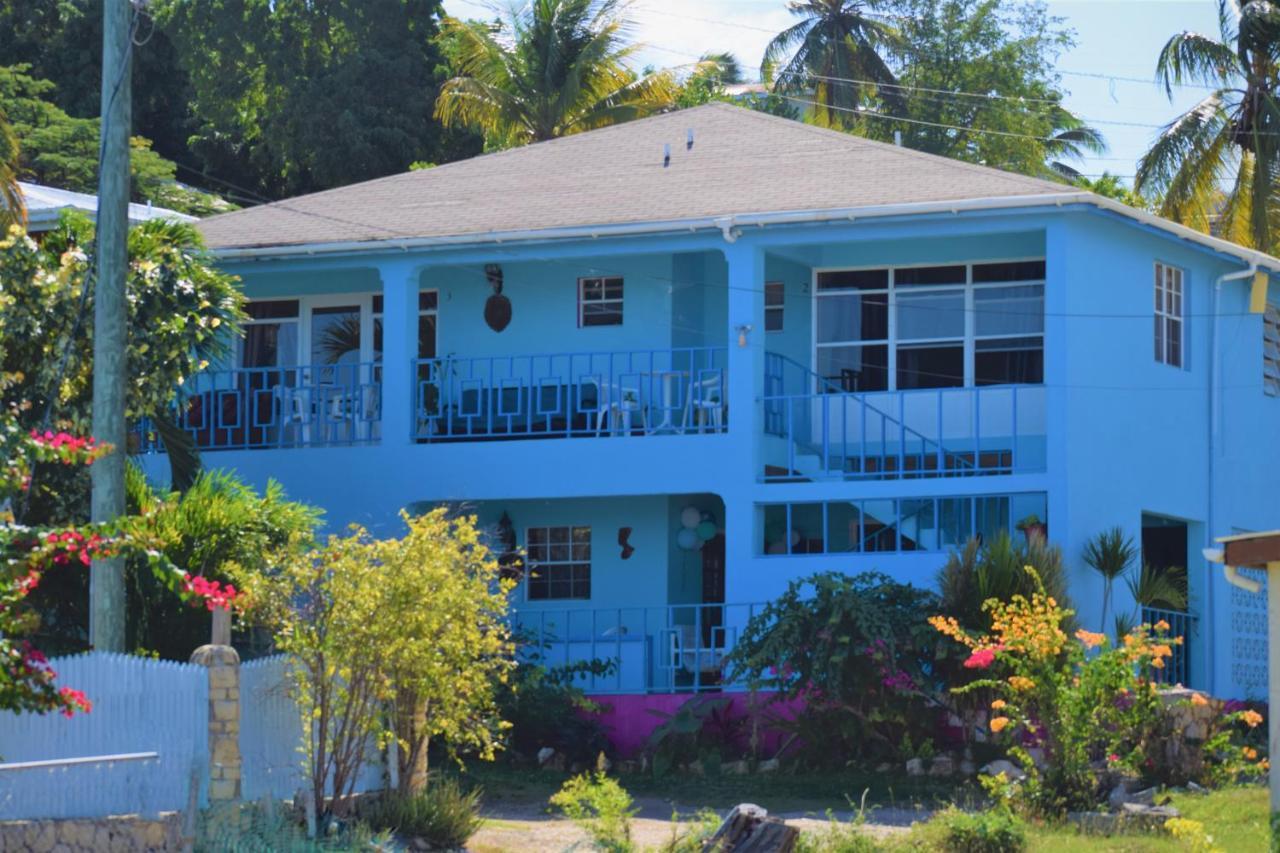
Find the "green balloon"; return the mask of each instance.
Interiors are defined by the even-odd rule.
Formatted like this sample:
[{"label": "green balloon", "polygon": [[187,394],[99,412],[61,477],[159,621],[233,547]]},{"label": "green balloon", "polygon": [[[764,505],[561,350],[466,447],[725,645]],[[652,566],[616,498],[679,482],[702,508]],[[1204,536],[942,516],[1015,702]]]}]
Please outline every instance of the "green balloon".
[{"label": "green balloon", "polygon": [[717,531],[714,523],[710,521],[702,521],[696,526],[695,531],[697,535],[701,540],[705,541],[709,540],[715,536]]}]

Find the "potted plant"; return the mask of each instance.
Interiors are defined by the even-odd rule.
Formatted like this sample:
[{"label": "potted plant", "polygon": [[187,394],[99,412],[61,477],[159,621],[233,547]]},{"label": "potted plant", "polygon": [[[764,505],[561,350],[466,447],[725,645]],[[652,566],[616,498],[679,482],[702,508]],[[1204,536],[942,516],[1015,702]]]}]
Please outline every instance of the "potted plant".
[{"label": "potted plant", "polygon": [[1047,541],[1047,525],[1035,514],[1030,514],[1017,522],[1016,528],[1023,533],[1029,544],[1036,540],[1043,541]]}]

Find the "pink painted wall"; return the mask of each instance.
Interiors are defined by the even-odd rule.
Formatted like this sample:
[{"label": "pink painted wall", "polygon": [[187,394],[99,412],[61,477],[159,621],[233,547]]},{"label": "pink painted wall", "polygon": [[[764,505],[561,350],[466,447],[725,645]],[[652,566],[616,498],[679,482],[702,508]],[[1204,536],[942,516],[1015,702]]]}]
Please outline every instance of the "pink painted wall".
[{"label": "pink painted wall", "polygon": [[[641,752],[653,730],[665,721],[665,715],[674,714],[683,704],[692,700],[728,697],[731,701],[727,711],[735,716],[750,716],[752,697],[747,693],[705,694],[662,694],[604,695],[588,697],[604,709],[595,715],[621,758],[631,758]],[[771,758],[784,742],[787,733],[767,723],[771,720],[791,719],[802,705],[797,701],[772,701],[772,694],[757,694],[754,700],[757,712],[761,718],[760,741],[760,757]]]}]

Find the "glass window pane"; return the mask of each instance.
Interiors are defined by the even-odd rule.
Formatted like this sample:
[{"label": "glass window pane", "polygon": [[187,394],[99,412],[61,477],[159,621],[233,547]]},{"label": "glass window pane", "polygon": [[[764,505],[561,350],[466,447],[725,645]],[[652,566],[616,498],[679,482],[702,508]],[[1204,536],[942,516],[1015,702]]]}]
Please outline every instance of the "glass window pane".
[{"label": "glass window pane", "polygon": [[621,303],[584,303],[582,322],[583,326],[622,325]]},{"label": "glass window pane", "polygon": [[906,287],[953,284],[964,284],[966,280],[966,267],[962,265],[902,268],[894,269],[894,281],[895,287]]},{"label": "glass window pane", "polygon": [[1037,384],[1043,382],[1043,338],[1036,337],[987,340],[975,342],[975,385],[985,385],[1027,383]]},{"label": "glass window pane", "polygon": [[872,340],[885,340],[888,336],[888,294],[850,294],[823,296],[816,301],[817,321],[817,343]]},{"label": "glass window pane", "polygon": [[828,553],[843,553],[856,552],[861,549],[862,536],[861,527],[861,513],[856,503],[840,502],[833,502],[827,505],[828,521]]},{"label": "glass window pane", "polygon": [[975,532],[984,542],[988,542],[1001,531],[1008,532],[1010,527],[1009,514],[1009,496],[997,496],[995,497],[983,497],[974,499],[975,509]]},{"label": "glass window pane", "polygon": [[785,299],[784,284],[781,282],[766,282],[764,294],[766,306],[773,306],[782,305]]},{"label": "glass window pane", "polygon": [[823,507],[822,503],[806,503],[804,504],[793,504],[791,508],[791,553],[799,554],[824,553],[824,538]]},{"label": "glass window pane", "polygon": [[886,289],[888,285],[888,269],[875,269],[873,270],[844,270],[820,272],[817,277],[817,290],[846,289],[858,289],[863,290]]},{"label": "glass window pane", "polygon": [[1043,493],[1029,493],[1010,496],[1011,510],[1011,517],[1015,525],[1030,516],[1034,516],[1047,525],[1048,516],[1047,507],[1047,495]]},{"label": "glass window pane", "polygon": [[876,345],[833,347],[822,347],[817,350],[817,370],[819,375],[843,391],[879,391],[888,389],[888,345]]},{"label": "glass window pane", "polygon": [[591,300],[598,300],[602,297],[603,289],[603,284],[601,279],[595,278],[582,279],[582,297],[584,301]]},{"label": "glass window pane", "polygon": [[438,303],[438,293],[435,291],[423,291],[419,293],[419,311],[425,311],[429,310],[433,311],[437,309]]},{"label": "glass window pane", "polygon": [[898,550],[896,501],[889,499],[864,501],[864,507],[863,550],[869,552],[892,552]]},{"label": "glass window pane", "polygon": [[765,310],[765,330],[769,332],[783,331],[784,309],[781,307],[767,307]]},{"label": "glass window pane", "polygon": [[902,340],[961,337],[965,334],[964,293],[961,289],[947,291],[897,294],[897,323],[898,337]]},{"label": "glass window pane", "polygon": [[358,306],[336,306],[312,309],[311,340],[311,358],[313,364],[357,364],[360,359],[360,310]]},{"label": "glass window pane", "polygon": [[436,338],[437,316],[433,314],[421,314],[418,321],[418,358],[436,358]]},{"label": "glass window pane", "polygon": [[1045,260],[1037,260],[983,264],[975,264],[973,268],[973,283],[1017,281],[1036,281],[1045,279]]},{"label": "glass window pane", "polygon": [[549,540],[554,544],[567,543],[569,540],[569,528],[565,527],[554,527],[549,529]]},{"label": "glass window pane", "polygon": [[973,534],[972,498],[940,498],[938,502],[938,524],[940,539],[940,545],[943,549],[962,548]]},{"label": "glass window pane", "polygon": [[1044,327],[1044,288],[1039,285],[977,289],[974,293],[975,334],[979,336],[1007,334],[1026,334],[1042,332]]},{"label": "glass window pane", "polygon": [[897,387],[901,390],[920,388],[961,387],[964,381],[964,347],[958,342],[950,345],[941,345],[899,346],[897,350]]},{"label": "glass window pane", "polygon": [[249,302],[246,307],[246,312],[250,319],[260,320],[265,319],[295,318],[299,317],[299,300],[265,300]]},{"label": "glass window pane", "polygon": [[788,552],[789,544],[787,534],[787,506],[783,504],[771,504],[763,507],[763,523],[764,539],[762,545],[762,553],[768,555],[784,554]]},{"label": "glass window pane", "polygon": [[901,550],[905,551],[916,550],[933,551],[938,549],[938,531],[934,511],[935,507],[934,499],[908,499],[901,502],[901,519],[899,523]]},{"label": "glass window pane", "polygon": [[382,294],[374,294],[372,297],[372,313],[376,315],[383,313],[383,308],[384,302]]}]

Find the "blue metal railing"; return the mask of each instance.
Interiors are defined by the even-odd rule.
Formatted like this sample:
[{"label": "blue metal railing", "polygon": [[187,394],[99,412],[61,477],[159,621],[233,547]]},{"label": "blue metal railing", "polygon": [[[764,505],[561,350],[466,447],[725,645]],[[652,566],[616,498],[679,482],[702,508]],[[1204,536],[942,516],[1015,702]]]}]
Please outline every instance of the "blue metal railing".
[{"label": "blue metal railing", "polygon": [[606,608],[575,607],[535,601],[520,607],[511,617],[524,645],[522,655],[552,668],[592,660],[614,661],[613,671],[605,675],[581,675],[575,684],[590,693],[696,692],[726,689],[726,659],[749,620],[766,606],[761,603],[733,604],[683,604]]},{"label": "blue metal railing", "polygon": [[[379,438],[381,415],[381,363],[345,363],[286,367],[207,370],[188,378],[174,405],[174,418],[179,427],[188,432],[201,450],[347,445],[375,442]],[[134,427],[140,453],[162,448],[153,425],[144,420]]]},{"label": "blue metal railing", "polygon": [[762,398],[766,433],[783,439],[781,455],[775,451],[764,480],[793,480],[797,478],[885,479],[994,474],[1044,470],[1045,388],[1036,384],[873,392],[847,392],[787,357],[769,352],[766,356],[765,394]]},{"label": "blue metal railing", "polygon": [[1182,643],[1171,646],[1173,653],[1171,657],[1165,661],[1165,666],[1157,671],[1156,680],[1163,684],[1175,684],[1188,685],[1190,673],[1190,649],[1196,630],[1197,617],[1189,612],[1146,607],[1141,607],[1141,622],[1146,625],[1154,625],[1162,620],[1169,624],[1168,636],[1182,638]]},{"label": "blue metal railing", "polygon": [[418,360],[415,364],[415,438],[427,442],[553,437],[645,435],[723,432],[727,425],[726,349],[722,348],[679,348],[675,349],[504,356],[472,358],[451,357]]}]

